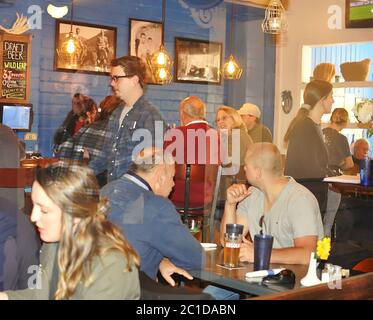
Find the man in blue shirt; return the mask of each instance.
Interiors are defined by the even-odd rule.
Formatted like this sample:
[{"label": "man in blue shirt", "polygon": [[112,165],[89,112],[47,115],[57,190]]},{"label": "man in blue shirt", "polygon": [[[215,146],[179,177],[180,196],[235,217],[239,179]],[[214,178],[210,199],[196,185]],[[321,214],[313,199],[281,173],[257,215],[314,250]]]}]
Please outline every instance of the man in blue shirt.
[{"label": "man in blue shirt", "polygon": [[203,268],[202,247],[182,223],[179,215],[171,202],[167,198],[174,185],[173,179],[175,172],[174,163],[171,156],[164,154],[162,150],[152,148],[148,148],[140,152],[132,164],[130,170],[117,180],[111,182],[103,188],[101,194],[109,198],[111,207],[110,220],[121,227],[126,237],[140,255],[141,261],[141,269],[150,277],[155,279],[162,259],[167,258],[178,267],[188,270]]},{"label": "man in blue shirt", "polygon": [[115,95],[123,101],[123,105],[117,108],[112,114],[108,123],[105,138],[104,148],[95,159],[90,162],[90,167],[94,170],[96,175],[108,169],[108,181],[112,181],[122,176],[128,169],[132,160],[132,155],[138,153],[138,151],[146,147],[157,146],[162,148],[164,131],[166,130],[165,122],[159,110],[144,97],[145,75],[146,69],[145,65],[140,58],[133,56],[126,56],[115,59],[111,62],[111,80],[110,84]]}]

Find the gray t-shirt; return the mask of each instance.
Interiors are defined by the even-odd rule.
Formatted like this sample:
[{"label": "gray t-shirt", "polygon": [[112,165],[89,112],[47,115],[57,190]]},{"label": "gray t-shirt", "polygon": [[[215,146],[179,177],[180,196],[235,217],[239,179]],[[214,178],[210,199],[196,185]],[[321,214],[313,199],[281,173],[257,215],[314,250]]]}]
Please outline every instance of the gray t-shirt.
[{"label": "gray t-shirt", "polygon": [[[264,219],[263,228],[265,233],[271,234],[274,238],[273,248],[281,248],[294,247],[294,239],[305,236],[317,235],[320,240],[323,236],[323,228],[320,211],[317,200],[310,191],[298,183],[291,177],[289,177],[289,182],[282,191],[270,210],[265,214]],[[247,221],[251,238],[254,239],[254,234],[259,234],[260,230],[259,221],[264,212],[264,194],[258,189],[253,186],[251,195],[238,204],[237,215],[244,217]]]}]

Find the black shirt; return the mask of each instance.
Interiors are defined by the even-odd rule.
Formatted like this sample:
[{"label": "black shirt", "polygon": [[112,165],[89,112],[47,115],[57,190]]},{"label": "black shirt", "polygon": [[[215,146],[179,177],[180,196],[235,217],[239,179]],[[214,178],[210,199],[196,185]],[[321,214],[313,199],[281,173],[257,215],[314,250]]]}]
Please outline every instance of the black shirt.
[{"label": "black shirt", "polygon": [[324,128],[323,131],[325,144],[327,148],[328,152],[329,164],[330,169],[336,169],[340,168],[340,165],[345,158],[351,155],[347,138],[336,130],[332,128]]},{"label": "black shirt", "polygon": [[285,174],[293,177],[296,179],[315,179],[320,180],[324,178],[327,172],[328,158],[327,150],[323,140],[323,138],[320,126],[315,123],[308,117],[299,122],[294,128],[290,136],[285,167]]}]

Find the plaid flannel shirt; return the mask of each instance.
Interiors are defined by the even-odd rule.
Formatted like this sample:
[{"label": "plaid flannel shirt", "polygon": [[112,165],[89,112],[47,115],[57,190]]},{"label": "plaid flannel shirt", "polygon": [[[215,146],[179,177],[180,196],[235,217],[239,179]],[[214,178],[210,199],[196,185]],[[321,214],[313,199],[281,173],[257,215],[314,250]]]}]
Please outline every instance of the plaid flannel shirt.
[{"label": "plaid flannel shirt", "polygon": [[[107,169],[109,182],[118,178],[127,172],[132,161],[132,154],[135,147],[141,144],[141,149],[145,147],[154,146],[163,147],[163,138],[164,134],[167,129],[165,122],[159,110],[146,99],[142,96],[129,111],[124,118],[120,126],[119,123],[120,116],[124,107],[119,107],[114,111],[110,117],[105,135],[105,141],[103,149],[97,155],[89,164],[97,175]],[[159,121],[160,130],[156,130],[156,122]],[[144,137],[148,138],[144,142]],[[146,132],[142,130],[139,129],[146,129]]]},{"label": "plaid flannel shirt", "polygon": [[70,159],[76,161],[83,161],[84,149],[87,148],[90,156],[90,162],[97,157],[103,148],[105,140],[107,130],[108,120],[101,120],[103,121],[98,121],[86,126],[82,127],[77,134],[70,138],[60,146],[59,150],[58,155],[60,159]]}]

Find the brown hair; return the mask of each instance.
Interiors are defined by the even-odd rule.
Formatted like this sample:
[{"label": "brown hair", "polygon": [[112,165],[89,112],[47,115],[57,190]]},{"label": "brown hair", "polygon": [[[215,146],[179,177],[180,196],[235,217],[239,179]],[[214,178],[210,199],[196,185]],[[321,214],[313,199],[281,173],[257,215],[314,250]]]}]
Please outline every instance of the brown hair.
[{"label": "brown hair", "polygon": [[313,80],[306,85],[303,96],[304,103],[308,108],[302,107],[300,108],[295,118],[291,122],[288,128],[284,138],[285,143],[288,143],[291,134],[295,126],[301,121],[305,119],[308,115],[310,110],[314,108],[319,101],[325,98],[332,92],[333,88],[332,84],[326,81],[320,80]]},{"label": "brown hair", "polygon": [[[128,263],[125,271],[131,271],[134,265],[139,266],[139,257],[135,251],[122,234],[119,228],[106,219],[108,204],[108,199],[100,199],[97,181],[91,169],[83,166],[69,166],[68,162],[61,161],[51,166],[37,170],[36,180],[51,200],[60,207],[63,213],[62,218],[62,231],[58,254],[59,278],[57,290],[55,295],[55,299],[67,299],[73,295],[79,283],[87,284],[90,279],[91,264],[94,257],[102,255],[109,251],[116,251],[122,253]],[[74,223],[75,218],[81,219],[78,223]]]},{"label": "brown hair", "polygon": [[114,96],[106,96],[101,102],[99,106],[100,112],[97,120],[105,120],[109,118],[112,113],[121,103],[121,101],[118,97]]},{"label": "brown hair", "polygon": [[349,115],[346,109],[342,108],[336,108],[332,113],[331,117],[330,118],[330,123],[338,125],[342,125],[347,124],[347,123],[349,119]]},{"label": "brown hair", "polygon": [[125,56],[111,60],[111,66],[113,67],[117,66],[121,66],[124,72],[127,76],[137,76],[139,79],[139,84],[143,89],[145,85],[146,67],[145,63],[139,58],[135,56]]}]

